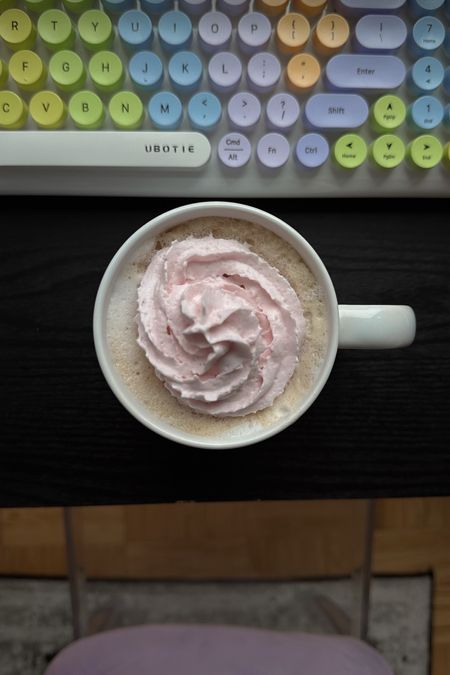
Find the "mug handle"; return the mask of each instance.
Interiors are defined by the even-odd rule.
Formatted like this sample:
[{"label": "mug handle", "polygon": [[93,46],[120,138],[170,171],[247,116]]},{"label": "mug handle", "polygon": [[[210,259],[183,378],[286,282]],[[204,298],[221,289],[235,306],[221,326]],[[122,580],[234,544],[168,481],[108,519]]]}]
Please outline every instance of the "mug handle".
[{"label": "mug handle", "polygon": [[411,344],[415,338],[416,328],[416,318],[413,310],[410,306],[394,305],[339,305],[339,336],[338,347],[346,349],[383,349],[405,347]]}]

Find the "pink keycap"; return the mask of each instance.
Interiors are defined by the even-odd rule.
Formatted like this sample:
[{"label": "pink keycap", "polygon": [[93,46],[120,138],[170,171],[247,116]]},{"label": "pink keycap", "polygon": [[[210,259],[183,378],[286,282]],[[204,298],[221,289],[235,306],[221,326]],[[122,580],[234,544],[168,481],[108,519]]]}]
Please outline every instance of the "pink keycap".
[{"label": "pink keycap", "polygon": [[230,52],[219,52],[210,59],[208,66],[208,74],[211,85],[214,89],[220,93],[226,93],[231,91],[236,88],[240,81],[242,74],[242,65],[240,59],[234,54]]},{"label": "pink keycap", "polygon": [[208,12],[201,17],[198,24],[198,33],[200,45],[206,52],[211,53],[221,51],[227,48],[231,40],[232,26],[230,19],[226,15],[221,12]]},{"label": "pink keycap", "polygon": [[290,147],[289,143],[285,137],[278,133],[268,133],[260,139],[257,145],[257,156],[259,160],[265,167],[272,168],[278,168],[284,165],[288,160],[290,152]]},{"label": "pink keycap", "polygon": [[259,52],[249,60],[247,68],[247,80],[250,87],[259,93],[265,93],[269,92],[274,88],[281,76],[281,65],[277,57],[270,53],[266,52]]},{"label": "pink keycap", "polygon": [[246,53],[254,53],[263,50],[267,45],[270,39],[272,28],[270,21],[264,14],[257,12],[252,12],[243,16],[238,23],[238,39],[240,48]]},{"label": "pink keycap", "polygon": [[259,119],[261,114],[261,105],[258,99],[252,94],[248,92],[239,92],[232,97],[228,104],[228,116],[233,125],[239,128],[246,129],[250,129],[255,126]]}]

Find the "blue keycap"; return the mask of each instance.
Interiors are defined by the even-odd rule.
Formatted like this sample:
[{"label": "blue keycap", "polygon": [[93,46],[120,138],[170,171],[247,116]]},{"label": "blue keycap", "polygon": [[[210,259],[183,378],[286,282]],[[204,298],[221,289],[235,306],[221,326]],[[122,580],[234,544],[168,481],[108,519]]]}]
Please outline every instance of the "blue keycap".
[{"label": "blue keycap", "polygon": [[173,55],[169,61],[168,70],[170,79],[173,86],[180,91],[185,92],[193,91],[199,86],[202,76],[202,62],[195,53],[187,51],[181,51]]},{"label": "blue keycap", "polygon": [[140,51],[133,55],[129,62],[128,67],[130,77],[138,90],[145,91],[150,91],[159,88],[163,80],[163,66],[161,60],[155,53],[148,51]]},{"label": "blue keycap", "polygon": [[131,50],[137,50],[149,48],[151,44],[153,35],[152,27],[152,23],[148,15],[141,11],[137,10],[129,10],[120,17],[118,23],[118,33],[125,47]]},{"label": "blue keycap", "polygon": [[417,94],[431,92],[440,86],[444,79],[444,67],[440,61],[433,57],[422,57],[412,67],[408,75],[408,84],[412,93]]},{"label": "blue keycap", "polygon": [[161,45],[165,49],[172,52],[187,49],[191,43],[192,37],[192,24],[190,19],[185,13],[178,11],[171,11],[162,15],[158,24],[158,28]]},{"label": "blue keycap", "polygon": [[441,102],[436,98],[432,96],[423,96],[415,101],[408,109],[408,121],[414,130],[420,130],[433,129],[443,121],[444,113],[444,108]]},{"label": "blue keycap", "polygon": [[153,15],[158,15],[168,11],[173,8],[174,3],[173,0],[141,0],[141,8],[146,12]]},{"label": "blue keycap", "polygon": [[192,126],[200,130],[207,131],[212,129],[219,123],[222,113],[222,109],[220,101],[215,95],[208,92],[200,92],[191,98],[188,104],[188,116]]},{"label": "blue keycap", "polygon": [[180,99],[174,94],[170,92],[164,91],[156,94],[151,98],[148,104],[148,108],[149,116],[154,125],[159,129],[166,130],[173,130],[178,128],[182,120],[183,109]]},{"label": "blue keycap", "polygon": [[431,12],[435,12],[445,5],[445,0],[410,0],[409,5],[409,9],[413,15],[417,17],[424,16]]},{"label": "blue keycap", "polygon": [[134,5],[134,0],[102,0],[102,4],[105,10],[107,10],[113,13],[121,13],[133,7]]},{"label": "blue keycap", "polygon": [[426,55],[431,53],[438,49],[444,43],[446,32],[443,23],[437,18],[433,16],[426,16],[419,19],[414,25],[411,33],[408,39],[408,46],[412,54],[416,56]]}]

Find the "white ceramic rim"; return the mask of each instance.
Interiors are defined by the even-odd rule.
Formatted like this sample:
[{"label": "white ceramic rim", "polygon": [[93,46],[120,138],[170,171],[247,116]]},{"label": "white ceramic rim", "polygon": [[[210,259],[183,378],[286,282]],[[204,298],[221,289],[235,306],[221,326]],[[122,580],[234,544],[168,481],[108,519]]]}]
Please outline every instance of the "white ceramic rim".
[{"label": "white ceramic rim", "polygon": [[[143,425],[164,437],[181,444],[204,449],[228,449],[242,447],[262,441],[278,433],[293,423],[307,411],[322,390],[331,372],[337,354],[339,320],[337,299],[334,287],[325,265],[310,244],[292,227],[278,218],[260,209],[242,204],[229,202],[214,201],[189,204],[163,213],[144,225],[128,238],[113,257],[103,276],[96,297],[93,318],[93,331],[96,354],[103,374],[112,391],[125,408]],[[110,291],[113,287],[122,265],[133,249],[137,248],[151,231],[153,236],[195,217],[217,216],[239,218],[261,226],[276,234],[292,245],[300,254],[325,291],[329,326],[329,335],[327,355],[315,384],[308,395],[291,415],[241,440],[228,440],[221,438],[208,437],[198,438],[191,434],[148,418],[143,407],[123,382],[111,359],[106,337],[106,311],[109,301]]]}]

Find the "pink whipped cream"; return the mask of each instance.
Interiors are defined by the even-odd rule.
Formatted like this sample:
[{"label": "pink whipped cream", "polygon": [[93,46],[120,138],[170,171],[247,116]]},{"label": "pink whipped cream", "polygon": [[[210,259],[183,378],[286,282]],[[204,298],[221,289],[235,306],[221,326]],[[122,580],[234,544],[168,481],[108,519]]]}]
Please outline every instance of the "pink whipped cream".
[{"label": "pink whipped cream", "polygon": [[295,369],[305,326],[301,303],[288,281],[273,267],[243,244],[235,240],[217,239],[212,236],[179,241],[157,252],[151,260],[138,289],[138,344],[145,350],[146,356],[169,391],[183,403],[201,413],[219,416],[240,416],[266,408],[283,392]]}]

